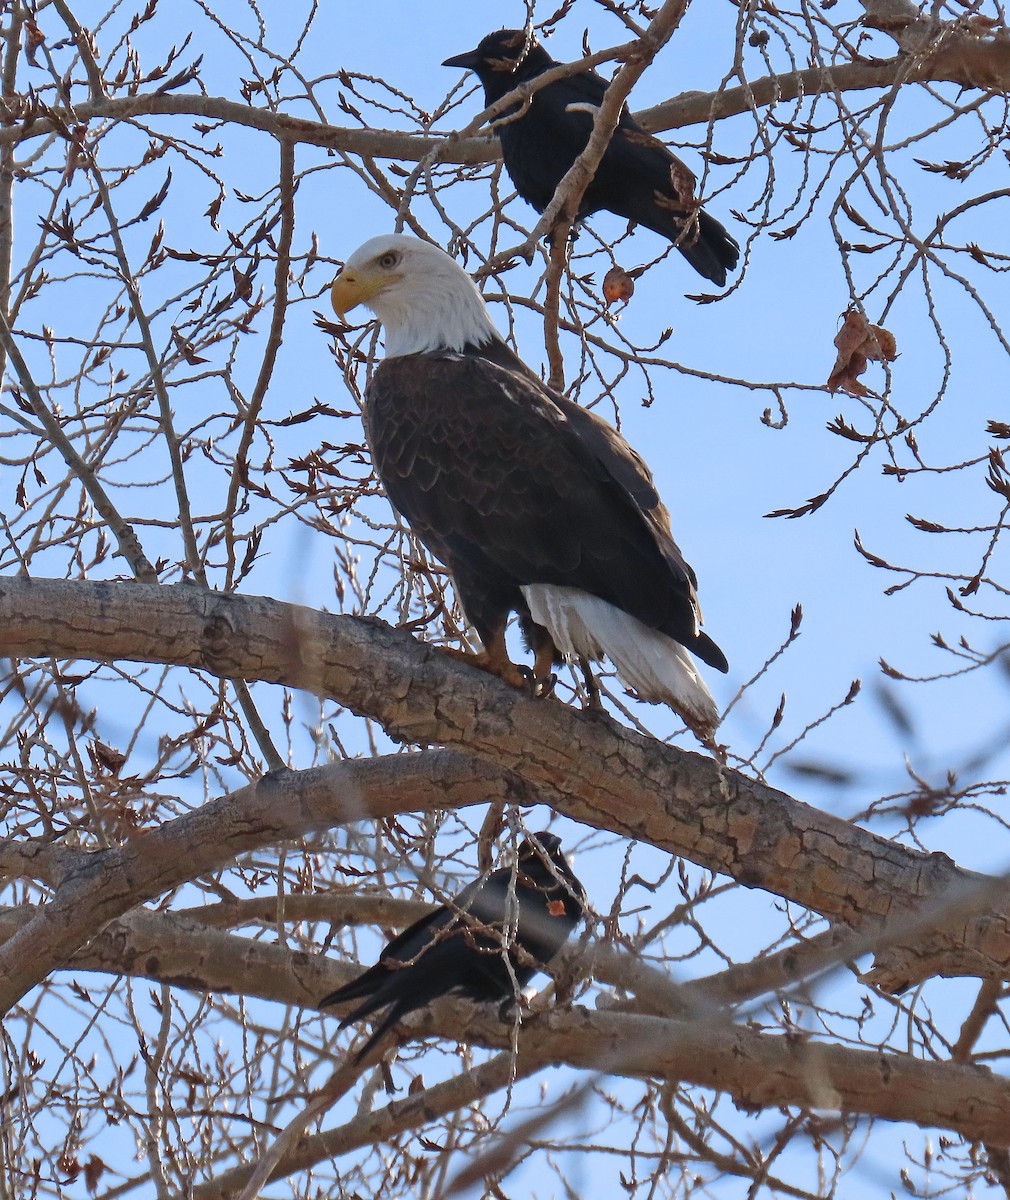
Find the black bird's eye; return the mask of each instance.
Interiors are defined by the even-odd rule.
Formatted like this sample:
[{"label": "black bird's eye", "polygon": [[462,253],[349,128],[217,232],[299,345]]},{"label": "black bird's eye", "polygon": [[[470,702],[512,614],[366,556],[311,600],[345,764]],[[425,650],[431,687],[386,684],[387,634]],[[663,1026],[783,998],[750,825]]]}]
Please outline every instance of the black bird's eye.
[{"label": "black bird's eye", "polygon": [[384,254],[379,257],[378,262],[379,266],[385,269],[389,269],[396,265],[398,261],[398,255],[392,251]]}]

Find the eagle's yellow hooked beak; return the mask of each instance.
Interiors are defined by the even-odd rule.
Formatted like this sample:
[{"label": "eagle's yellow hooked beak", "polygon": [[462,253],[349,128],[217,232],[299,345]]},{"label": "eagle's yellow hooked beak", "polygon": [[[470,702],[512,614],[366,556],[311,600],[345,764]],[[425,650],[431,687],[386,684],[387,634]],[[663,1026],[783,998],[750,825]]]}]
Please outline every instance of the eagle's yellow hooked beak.
[{"label": "eagle's yellow hooked beak", "polygon": [[346,319],[346,314],[358,305],[365,303],[391,282],[389,274],[372,271],[367,268],[345,268],[338,273],[331,286],[331,300],[333,308],[342,321]]},{"label": "eagle's yellow hooked beak", "polygon": [[355,273],[342,270],[335,278],[331,286],[331,301],[333,309],[342,321],[346,321],[346,314],[360,303],[363,299],[361,287]]}]

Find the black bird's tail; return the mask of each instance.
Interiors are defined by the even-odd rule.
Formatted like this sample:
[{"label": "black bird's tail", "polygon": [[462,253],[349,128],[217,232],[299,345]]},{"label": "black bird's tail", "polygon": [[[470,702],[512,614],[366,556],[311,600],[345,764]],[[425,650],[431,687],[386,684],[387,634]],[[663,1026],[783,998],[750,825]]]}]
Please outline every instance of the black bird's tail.
[{"label": "black bird's tail", "polygon": [[675,211],[653,199],[650,203],[637,206],[637,211],[627,215],[655,232],[677,242],[677,247],[694,269],[701,275],[720,287],[725,285],[728,272],[734,270],[738,262],[740,250],[738,244],[721,223],[703,210],[699,210],[684,232],[687,214]]},{"label": "black bird's tail", "polygon": [[717,220],[699,209],[696,220],[678,244],[678,248],[697,272],[720,287],[725,285],[727,273],[734,270],[738,262],[740,250],[737,242]]},{"label": "black bird's tail", "polygon": [[[355,1056],[354,1063],[359,1064],[384,1036],[400,1019],[404,1015],[411,1010],[411,1005],[407,1003],[394,1002],[387,1013],[376,1025],[371,1035]],[[340,1024],[341,1029],[371,1012],[376,1006],[369,1007],[367,1003],[342,1020]]]},{"label": "black bird's tail", "polygon": [[724,673],[728,672],[729,666],[727,658],[719,646],[705,633],[701,631],[692,639],[688,640],[682,637],[677,638],[689,651],[707,664]]},{"label": "black bird's tail", "polygon": [[624,172],[619,203],[599,204],[600,196],[592,193],[593,207],[611,207],[613,211],[650,229],[673,242],[698,273],[720,287],[725,285],[727,274],[736,267],[740,252],[739,245],[719,221],[692,203],[694,176],[662,144],[649,139],[644,145],[634,142],[630,145],[631,159],[622,158],[619,164]]},{"label": "black bird's tail", "polygon": [[324,1008],[363,998],[363,1002],[341,1019],[338,1028],[342,1029],[395,1001],[395,995],[381,985],[389,981],[390,973],[382,968],[381,976],[376,974],[376,968],[372,968],[362,975],[337,989],[319,1001],[319,1008]]},{"label": "black bird's tail", "polygon": [[[329,994],[320,1001],[318,1006],[322,1008],[364,997],[372,997],[378,990],[381,984],[389,975],[388,971],[383,970],[381,976],[377,972],[375,966]],[[342,1028],[354,1018],[350,1018],[341,1024]],[[389,1001],[380,1001],[377,1007]],[[373,1010],[365,1008],[365,1012]]]},{"label": "black bird's tail", "polygon": [[338,1026],[341,1030],[390,1004],[390,1010],[378,1023],[371,1036],[355,1056],[355,1063],[360,1062],[382,1037],[411,1007],[409,1003],[403,1003],[379,990],[378,981],[373,977],[369,979],[370,971],[332,992],[318,1003],[321,1008],[364,997],[363,1002],[341,1019]]}]

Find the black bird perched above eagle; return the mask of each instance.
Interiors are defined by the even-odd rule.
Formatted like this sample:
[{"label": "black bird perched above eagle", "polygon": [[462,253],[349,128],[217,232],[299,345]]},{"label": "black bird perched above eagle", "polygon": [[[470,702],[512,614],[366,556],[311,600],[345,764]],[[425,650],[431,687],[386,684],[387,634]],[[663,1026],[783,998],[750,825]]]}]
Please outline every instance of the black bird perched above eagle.
[{"label": "black bird perched above eagle", "polygon": [[546,684],[559,657],[610,658],[623,682],[648,701],[669,703],[704,740],[715,731],[719,711],[690,654],[722,671],[729,669],[724,654],[700,627],[695,574],[680,553],[648,467],[614,428],[592,413],[548,388],[502,340],[470,276],[437,246],[402,234],[371,238],[351,255],[332,285],[332,303],[340,317],[361,302],[377,313],[384,327],[386,358],[375,370],[365,393],[365,423],[375,467],[390,501],[429,550],[450,570],[460,602],[485,647],[481,655],[459,655],[521,687],[526,681],[507,653],[505,631],[510,612],[516,612],[529,648],[535,652],[534,680]]},{"label": "black bird perched above eagle", "polygon": [[[625,106],[608,147],[579,205],[576,221],[602,209],[641,224],[673,241],[697,272],[721,288],[738,262],[739,246],[720,223],[700,208],[694,197],[695,178],[686,165],[636,123]],[[549,83],[534,93],[528,102],[505,111],[496,125],[505,167],[520,196],[542,214],[552,199],[557,187],[589,140],[596,112],[609,84],[592,70],[583,70]],[[520,30],[500,30],[485,37],[474,50],[446,59],[442,65],[471,69],[483,84],[487,106],[492,104],[520,85],[559,65],[532,35]]]},{"label": "black bird perched above eagle", "polygon": [[539,968],[552,960],[581,919],[586,892],[564,858],[557,834],[542,832],[525,839],[519,847],[515,867],[503,867],[470,884],[447,904],[440,906],[402,932],[383,949],[376,965],[320,1001],[320,1008],[361,998],[362,1002],[340,1021],[340,1029],[384,1008],[389,1009],[357,1056],[359,1061],[401,1017],[445,995],[455,994],[477,1001],[500,1001],[515,997],[515,986],[524,987]]}]

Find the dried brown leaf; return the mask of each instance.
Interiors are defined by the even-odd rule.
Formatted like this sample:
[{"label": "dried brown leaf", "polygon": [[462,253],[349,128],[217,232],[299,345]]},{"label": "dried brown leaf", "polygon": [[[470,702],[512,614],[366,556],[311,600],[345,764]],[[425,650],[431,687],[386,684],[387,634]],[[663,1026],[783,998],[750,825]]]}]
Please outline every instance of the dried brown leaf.
[{"label": "dried brown leaf", "polygon": [[607,273],[603,282],[603,295],[607,305],[617,302],[627,303],[634,294],[635,286],[633,276],[623,268],[615,265]]},{"label": "dried brown leaf", "polygon": [[897,355],[895,337],[883,327],[869,324],[864,315],[855,309],[849,309],[843,316],[842,326],[833,341],[838,351],[835,363],[826,385],[829,391],[842,391],[854,396],[866,396],[870,392],[858,381],[858,377],[865,371],[868,361],[893,361]]}]

